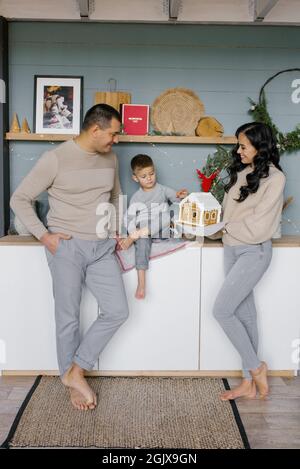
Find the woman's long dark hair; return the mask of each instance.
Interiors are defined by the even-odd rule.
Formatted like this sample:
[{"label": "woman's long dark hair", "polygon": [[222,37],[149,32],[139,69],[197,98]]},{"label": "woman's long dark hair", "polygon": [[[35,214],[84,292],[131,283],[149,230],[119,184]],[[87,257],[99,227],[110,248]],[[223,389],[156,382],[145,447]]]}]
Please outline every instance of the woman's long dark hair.
[{"label": "woman's long dark hair", "polygon": [[[241,133],[245,135],[253,146],[257,151],[257,154],[254,158],[253,163],[254,170],[246,176],[247,184],[241,187],[239,199],[235,199],[239,202],[242,202],[247,198],[249,194],[254,193],[258,190],[261,178],[266,178],[269,174],[269,167],[271,163],[282,172],[282,169],[279,164],[280,157],[278,152],[277,143],[270,127],[266,124],[258,122],[254,122],[250,123],[247,123],[239,127],[235,134],[237,138]],[[239,145],[238,143],[232,151],[233,162],[228,169],[230,178],[229,182],[225,187],[226,193],[237,182],[237,173],[243,170],[247,165],[242,163],[240,156],[237,152]]]}]

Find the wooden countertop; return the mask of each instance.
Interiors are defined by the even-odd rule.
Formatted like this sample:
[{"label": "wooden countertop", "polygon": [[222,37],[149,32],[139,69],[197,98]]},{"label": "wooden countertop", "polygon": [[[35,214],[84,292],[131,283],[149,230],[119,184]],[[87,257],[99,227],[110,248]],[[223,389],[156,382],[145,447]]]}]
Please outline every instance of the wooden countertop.
[{"label": "wooden countertop", "polygon": [[[272,240],[273,247],[300,247],[300,236],[298,235],[284,235],[280,238]],[[222,242],[219,240],[211,240],[207,238],[205,238],[204,246],[207,247],[222,247]]]},{"label": "wooden countertop", "polygon": [[[40,241],[32,236],[8,235],[0,238],[0,245],[21,246],[36,246],[41,245]],[[300,236],[292,235],[283,235],[281,238],[273,240],[273,247],[300,247]],[[219,240],[211,240],[205,237],[204,243],[204,247],[222,247],[222,242]]]}]

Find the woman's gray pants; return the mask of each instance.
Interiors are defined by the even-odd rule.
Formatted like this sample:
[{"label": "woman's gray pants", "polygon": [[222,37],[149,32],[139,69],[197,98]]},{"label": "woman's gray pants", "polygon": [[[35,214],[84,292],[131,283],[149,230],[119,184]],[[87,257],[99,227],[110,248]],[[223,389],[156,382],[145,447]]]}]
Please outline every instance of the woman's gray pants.
[{"label": "woman's gray pants", "polygon": [[[94,365],[98,358],[100,353],[113,335],[128,317],[128,309],[127,300],[120,269],[114,254],[116,243],[115,238],[91,241],[74,238],[67,240],[60,239],[56,253],[53,255],[46,249],[47,258],[53,282],[53,290],[55,302],[56,336],[58,363],[61,376],[66,372],[73,362],[86,370],[92,370]],[[98,301],[101,313],[91,326],[80,341],[79,327],[80,307],[82,290],[85,283]]]},{"label": "woman's gray pants", "polygon": [[249,370],[258,368],[262,362],[257,358],[258,342],[257,315],[254,299],[253,289],[266,271],[271,261],[272,255],[272,242],[269,240],[260,244],[231,246],[224,245],[224,263],[226,278],[216,299],[213,310],[213,314],[230,340],[239,353],[242,359],[243,375],[246,379],[252,379]]}]

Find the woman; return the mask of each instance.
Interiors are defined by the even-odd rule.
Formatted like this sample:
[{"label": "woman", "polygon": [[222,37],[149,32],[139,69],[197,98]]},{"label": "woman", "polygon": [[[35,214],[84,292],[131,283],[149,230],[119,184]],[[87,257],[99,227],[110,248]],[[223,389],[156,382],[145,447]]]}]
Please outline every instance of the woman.
[{"label": "woman", "polygon": [[225,224],[222,240],[224,245],[224,259],[226,278],[215,302],[213,314],[234,346],[241,356],[243,369],[243,379],[240,385],[233,389],[222,393],[221,400],[228,400],[240,397],[255,398],[257,390],[262,398],[268,395],[269,389],[267,379],[267,366],[265,362],[261,362],[257,356],[258,342],[258,336],[256,310],[254,300],[253,289],[261,278],[271,262],[272,252],[271,238],[276,231],[280,222],[283,200],[283,192],[285,184],[285,177],[279,164],[279,155],[275,139],[269,126],[258,122],[254,122],[243,125],[237,129],[236,134],[238,142],[233,151],[233,162],[229,169],[230,180],[225,189],[225,196],[223,202],[223,220]]}]

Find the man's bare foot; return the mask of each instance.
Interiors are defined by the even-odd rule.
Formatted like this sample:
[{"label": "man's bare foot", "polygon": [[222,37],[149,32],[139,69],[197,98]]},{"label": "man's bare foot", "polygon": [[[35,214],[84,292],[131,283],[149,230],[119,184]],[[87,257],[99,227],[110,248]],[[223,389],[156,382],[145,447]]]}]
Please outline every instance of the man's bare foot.
[{"label": "man's bare foot", "polygon": [[267,372],[268,370],[267,365],[265,362],[261,362],[261,363],[260,367],[255,370],[250,371],[252,376],[260,395],[260,398],[263,399],[267,396],[269,392],[269,388],[267,378]]},{"label": "man's bare foot", "polygon": [[145,287],[143,286],[138,285],[135,295],[135,298],[140,299],[144,299],[145,297]]},{"label": "man's bare foot", "polygon": [[74,407],[78,410],[88,410],[89,408],[83,395],[73,388],[69,388],[71,402]]},{"label": "man's bare foot", "polygon": [[254,381],[253,380],[243,379],[242,383],[234,389],[226,391],[221,394],[220,398],[222,401],[233,400],[242,397],[246,399],[255,399],[256,395],[256,386]]},{"label": "man's bare foot", "polygon": [[71,366],[61,378],[63,383],[66,387],[70,388],[78,392],[85,400],[86,405],[89,409],[93,409],[97,406],[97,401],[96,394],[92,390],[88,384],[84,376],[84,370],[76,364],[72,364]]}]

